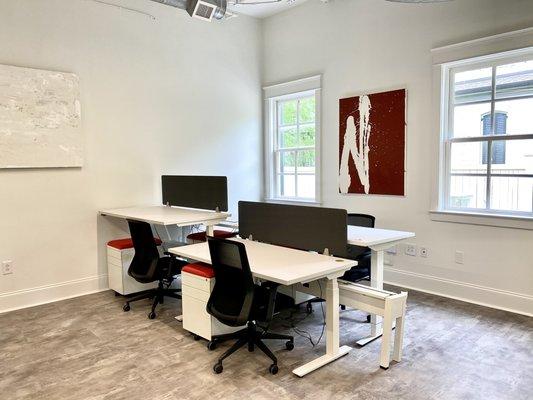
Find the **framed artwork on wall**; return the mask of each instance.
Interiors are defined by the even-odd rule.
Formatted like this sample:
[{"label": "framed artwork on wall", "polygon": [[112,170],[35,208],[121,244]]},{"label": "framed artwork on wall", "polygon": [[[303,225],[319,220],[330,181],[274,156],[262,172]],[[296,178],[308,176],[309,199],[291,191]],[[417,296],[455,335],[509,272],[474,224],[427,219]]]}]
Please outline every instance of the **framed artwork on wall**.
[{"label": "framed artwork on wall", "polygon": [[404,187],[405,159],[406,101],[406,89],[389,91],[339,99],[339,192],[343,194],[370,194],[403,196],[405,192]]},{"label": "framed artwork on wall", "polygon": [[79,96],[79,80],[76,74],[4,65],[0,65],[0,168],[36,168],[59,167],[81,167],[83,163],[83,144],[81,128],[81,110]]}]

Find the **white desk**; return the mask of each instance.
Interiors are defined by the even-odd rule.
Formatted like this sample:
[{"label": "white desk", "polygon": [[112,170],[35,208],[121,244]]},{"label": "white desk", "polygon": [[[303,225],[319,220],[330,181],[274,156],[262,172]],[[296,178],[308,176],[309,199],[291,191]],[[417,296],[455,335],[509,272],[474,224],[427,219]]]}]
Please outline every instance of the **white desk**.
[{"label": "white desk", "polygon": [[159,206],[148,206],[132,207],[102,210],[99,212],[101,215],[147,222],[151,224],[167,226],[174,225],[181,227],[202,224],[206,226],[207,235],[213,235],[213,226],[231,216],[231,213],[180,207],[172,207],[161,205]]},{"label": "white desk", "polygon": [[[371,228],[352,226],[348,226],[348,244],[371,248],[371,287],[378,289],[383,289],[384,261],[384,251],[390,248],[404,240],[415,236],[414,232],[409,232]],[[371,315],[371,332],[369,336],[362,339],[357,342],[361,347],[382,335],[381,318],[375,315]]]},{"label": "white desk", "polygon": [[[327,279],[325,290],[326,308],[326,354],[292,371],[301,377],[343,356],[352,349],[348,346],[339,347],[339,289],[337,279],[346,271],[357,264],[356,261],[337,258],[263,243],[240,239],[233,239],[245,243],[251,271],[255,277],[285,285],[310,282],[323,278]],[[207,242],[169,249],[171,253],[187,258],[211,264],[209,249]]]}]

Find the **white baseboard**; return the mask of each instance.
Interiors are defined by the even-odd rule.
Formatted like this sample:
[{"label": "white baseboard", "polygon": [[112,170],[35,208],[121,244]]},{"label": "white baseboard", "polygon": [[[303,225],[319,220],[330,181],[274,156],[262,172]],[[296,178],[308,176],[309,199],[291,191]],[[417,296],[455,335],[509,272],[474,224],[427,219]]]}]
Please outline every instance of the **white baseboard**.
[{"label": "white baseboard", "polygon": [[103,291],[108,289],[108,279],[107,274],[100,275],[48,285],[0,294],[0,313],[6,312],[53,302],[84,295]]},{"label": "white baseboard", "polygon": [[533,296],[484,286],[431,276],[393,268],[386,267],[384,271],[385,277],[385,282],[389,284],[423,292],[437,295],[475,304],[529,316],[533,316]]}]

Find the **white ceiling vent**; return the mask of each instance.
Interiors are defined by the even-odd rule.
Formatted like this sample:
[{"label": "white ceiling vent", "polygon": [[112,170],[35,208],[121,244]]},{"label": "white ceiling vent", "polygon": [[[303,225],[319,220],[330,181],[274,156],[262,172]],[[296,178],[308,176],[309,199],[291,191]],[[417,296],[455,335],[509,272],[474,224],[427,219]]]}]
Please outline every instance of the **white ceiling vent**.
[{"label": "white ceiling vent", "polygon": [[193,17],[206,21],[210,21],[214,18],[219,19],[223,18],[226,12],[226,0],[187,0],[187,12]]}]

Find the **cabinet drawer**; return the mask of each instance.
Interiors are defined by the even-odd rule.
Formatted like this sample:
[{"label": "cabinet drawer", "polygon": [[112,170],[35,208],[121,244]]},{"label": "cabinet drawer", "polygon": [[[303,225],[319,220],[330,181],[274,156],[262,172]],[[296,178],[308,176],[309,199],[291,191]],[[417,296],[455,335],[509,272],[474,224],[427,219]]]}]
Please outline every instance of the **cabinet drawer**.
[{"label": "cabinet drawer", "polygon": [[[117,259],[108,254],[107,259],[107,260],[108,265],[113,265],[122,268],[123,266],[123,265],[120,259]],[[126,269],[127,271],[127,268]]]},{"label": "cabinet drawer", "polygon": [[187,285],[183,283],[182,284],[182,297],[191,297],[204,302],[206,304],[210,296],[210,293]]},{"label": "cabinet drawer", "polygon": [[206,339],[211,340],[211,317],[206,310],[206,302],[187,296],[182,296],[183,328]]},{"label": "cabinet drawer", "polygon": [[110,246],[107,246],[107,254],[108,258],[112,257],[116,259],[120,262],[121,258],[121,250],[115,248]]},{"label": "cabinet drawer", "polygon": [[208,278],[202,277],[185,272],[182,272],[181,276],[182,280],[182,284],[208,293],[208,295],[211,291],[214,280],[213,278]]}]

